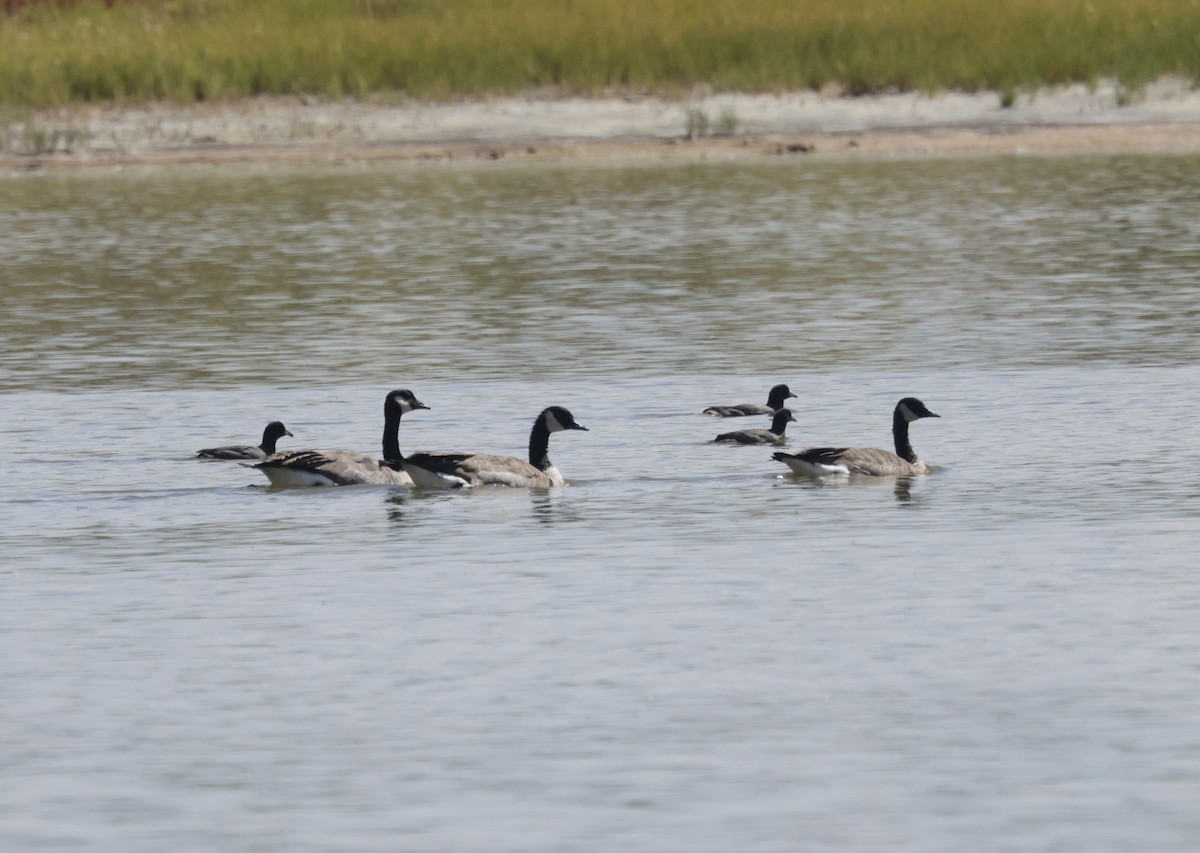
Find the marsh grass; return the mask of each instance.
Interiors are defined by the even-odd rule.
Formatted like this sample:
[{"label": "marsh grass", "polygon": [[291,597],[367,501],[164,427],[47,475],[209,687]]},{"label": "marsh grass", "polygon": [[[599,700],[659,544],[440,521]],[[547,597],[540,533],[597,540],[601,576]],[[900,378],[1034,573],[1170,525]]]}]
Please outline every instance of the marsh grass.
[{"label": "marsh grass", "polygon": [[6,152],[31,155],[51,154],[58,152],[68,152],[90,141],[92,137],[89,131],[81,129],[70,124],[61,125],[41,123],[30,116],[26,115],[20,117],[10,116],[4,121],[0,121],[0,152]]},{"label": "marsh grass", "polygon": [[107,7],[99,0],[85,0],[65,9],[54,3],[32,3],[0,17],[0,104],[46,106],[82,101],[211,100],[267,94],[441,98],[512,93],[532,89],[588,94],[616,91],[683,94],[700,84],[716,91],[781,91],[838,87],[849,95],[894,90],[986,89],[1009,94],[1046,85],[1113,77],[1128,91],[1167,73],[1200,79],[1200,0],[805,0],[658,0],[246,0],[130,0]]},{"label": "marsh grass", "polygon": [[685,134],[688,139],[695,139],[702,138],[708,135],[710,126],[710,119],[706,110],[699,107],[689,107],[685,115]]},{"label": "marsh grass", "polygon": [[715,133],[722,136],[730,136],[736,134],[739,124],[739,120],[735,111],[729,107],[724,107],[717,119]]}]

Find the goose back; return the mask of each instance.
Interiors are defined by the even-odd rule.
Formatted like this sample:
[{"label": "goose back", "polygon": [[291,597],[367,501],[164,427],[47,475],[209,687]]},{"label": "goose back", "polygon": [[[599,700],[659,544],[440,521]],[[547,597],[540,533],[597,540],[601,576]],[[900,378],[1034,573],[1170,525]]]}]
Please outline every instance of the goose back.
[{"label": "goose back", "polygon": [[544,471],[517,457],[468,452],[422,452],[405,456],[403,468],[417,486],[424,488],[454,488],[493,485],[521,488],[547,488],[566,485],[561,475],[552,465]]},{"label": "goose back", "polygon": [[719,443],[740,444],[744,445],[781,444],[785,441],[786,425],[796,419],[790,409],[784,408],[774,413],[771,429],[752,429],[736,431],[719,434],[713,441]]},{"label": "goose back", "polygon": [[391,468],[382,460],[350,451],[333,451],[307,450],[276,454],[253,466],[264,473],[273,485],[284,487],[379,485],[412,486],[414,481],[403,471]]},{"label": "goose back", "polygon": [[785,464],[796,473],[812,475],[851,474],[883,477],[923,474],[928,472],[928,466],[920,459],[910,462],[891,452],[882,449],[865,448],[809,448],[793,454],[781,452],[774,453],[772,458]]},{"label": "goose back", "polygon": [[784,406],[786,399],[796,397],[786,384],[777,384],[771,388],[766,405],[760,404],[747,403],[728,406],[711,406],[704,409],[702,413],[720,417],[735,417],[755,415],[772,415]]}]

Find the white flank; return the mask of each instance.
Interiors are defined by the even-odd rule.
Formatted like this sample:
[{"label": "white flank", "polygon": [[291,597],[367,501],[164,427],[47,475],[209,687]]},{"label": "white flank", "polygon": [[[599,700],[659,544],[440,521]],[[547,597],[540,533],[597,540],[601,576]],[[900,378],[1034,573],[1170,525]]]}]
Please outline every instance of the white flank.
[{"label": "white flank", "polygon": [[418,465],[409,463],[405,461],[402,466],[412,479],[415,486],[419,488],[444,490],[470,487],[470,483],[461,477],[431,471]]},{"label": "white flank", "polygon": [[330,478],[312,471],[282,467],[259,467],[258,469],[269,479],[272,485],[283,487],[297,487],[330,486],[336,485]]},{"label": "white flank", "polygon": [[813,463],[797,457],[785,456],[779,460],[785,463],[794,473],[815,476],[823,476],[846,475],[850,473],[847,465],[830,465],[819,463]]}]

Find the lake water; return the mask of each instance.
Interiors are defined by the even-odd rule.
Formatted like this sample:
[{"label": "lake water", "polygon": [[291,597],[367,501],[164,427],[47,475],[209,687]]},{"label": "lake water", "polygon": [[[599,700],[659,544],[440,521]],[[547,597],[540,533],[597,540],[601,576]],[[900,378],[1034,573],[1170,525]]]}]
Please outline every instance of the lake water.
[{"label": "lake water", "polygon": [[[406,164],[336,169],[47,174],[0,177],[0,453],[4,466],[0,515],[0,848],[15,851],[1195,851],[1200,844],[1200,184],[1196,157],[1092,157],[873,161],[782,159],[717,163]],[[191,458],[199,447],[256,442],[266,421],[281,418],[296,435],[280,446],[379,450],[384,394],[406,386],[432,408],[403,419],[401,448],[524,453],[530,422],[546,404],[565,404],[590,431],[554,435],[550,455],[572,484],[561,490],[424,494],[384,488],[273,490],[256,470]],[[698,414],[710,403],[762,402],[780,380],[798,392],[789,445],[847,443],[889,447],[891,407],[914,394],[942,416],[913,425],[913,444],[938,471],[913,481],[821,482],[788,476],[766,448],[711,445],[715,433],[767,420],[720,421]]]}]

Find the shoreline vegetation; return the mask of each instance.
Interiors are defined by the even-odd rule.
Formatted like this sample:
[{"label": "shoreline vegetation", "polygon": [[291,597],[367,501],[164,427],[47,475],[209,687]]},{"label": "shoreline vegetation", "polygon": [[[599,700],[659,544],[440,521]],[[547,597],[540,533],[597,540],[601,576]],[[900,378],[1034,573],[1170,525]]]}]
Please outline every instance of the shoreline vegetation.
[{"label": "shoreline vegetation", "polygon": [[27,165],[275,159],[324,160],[487,157],[603,153],[790,153],[1096,149],[1196,151],[1200,120],[1200,0],[996,0],[813,0],[799,5],[793,0],[661,0],[256,0],[0,0],[0,157],[9,167]]},{"label": "shoreline vegetation", "polygon": [[1195,0],[898,0],[657,0],[222,0],[3,0],[8,11],[0,16],[0,105],[46,107],[82,102],[198,102],[268,95],[304,95],[334,99],[384,95],[421,99],[502,96],[549,87],[569,95],[682,93],[704,85],[715,91],[767,92],[818,91],[833,85],[849,96],[888,92],[995,91],[1007,98],[1045,87],[1110,78],[1129,91],[1168,74],[1200,81],[1200,3]]}]

